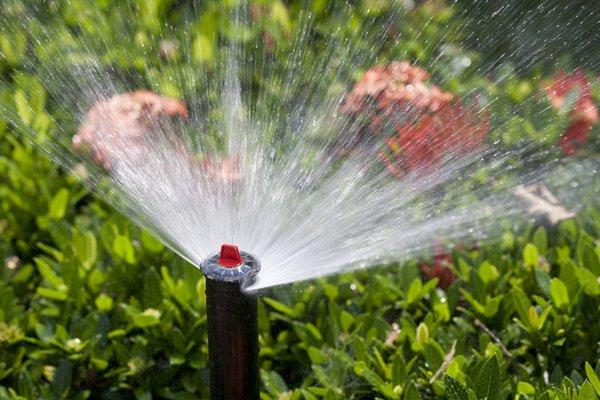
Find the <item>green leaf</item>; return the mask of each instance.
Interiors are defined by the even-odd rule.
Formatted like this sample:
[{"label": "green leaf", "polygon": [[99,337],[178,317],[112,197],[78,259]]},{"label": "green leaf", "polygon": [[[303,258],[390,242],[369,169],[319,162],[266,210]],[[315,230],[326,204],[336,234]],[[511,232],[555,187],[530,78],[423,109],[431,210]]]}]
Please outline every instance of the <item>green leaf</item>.
[{"label": "green leaf", "polygon": [[64,292],[67,288],[64,282],[52,268],[49,263],[45,261],[43,257],[35,257],[34,261],[40,274],[46,283],[54,288]]},{"label": "green leaf", "polygon": [[171,355],[169,358],[169,364],[175,366],[184,364],[186,360],[185,356],[179,355]]},{"label": "green leaf", "polygon": [[523,253],[524,262],[526,266],[531,267],[537,267],[539,264],[539,255],[537,247],[533,244],[532,243],[528,243],[524,248]]},{"label": "green leaf", "polygon": [[160,253],[164,251],[164,247],[163,243],[155,238],[152,234],[145,230],[142,230],[140,234],[140,241],[143,247],[149,251],[153,253]]},{"label": "green leaf", "polygon": [[125,336],[127,332],[123,329],[116,329],[114,330],[109,332],[107,336],[110,339],[116,339]]},{"label": "green leaf", "polygon": [[214,57],[214,46],[213,41],[203,34],[199,34],[194,40],[192,46],[192,52],[194,60],[198,62],[210,62]]},{"label": "green leaf", "polygon": [[465,298],[473,307],[476,311],[476,312],[480,314],[484,314],[485,310],[485,306],[480,303],[477,299],[475,299],[471,293],[461,288],[462,289],[460,289]]},{"label": "green leaf", "polygon": [[289,390],[287,385],[281,376],[277,372],[273,371],[269,371],[261,370],[261,377],[266,391],[277,398],[281,394],[287,392]]},{"label": "green leaf", "polygon": [[536,396],[536,400],[551,400],[555,397],[551,397],[550,395],[551,391],[549,390],[547,390],[545,391],[537,397]]},{"label": "green leaf", "polygon": [[399,396],[396,396],[391,385],[386,382],[375,372],[370,369],[364,362],[360,361],[360,362],[355,363],[354,370],[355,374],[363,378],[379,391],[381,392],[385,392],[385,394],[392,398],[396,398]]},{"label": "green leaf", "polygon": [[105,294],[101,294],[96,298],[95,303],[96,306],[100,312],[107,312],[111,310],[113,306],[113,302],[111,298]]},{"label": "green leaf", "polygon": [[539,316],[538,320],[538,324],[536,328],[537,330],[541,330],[542,329],[549,314],[552,309],[552,306],[549,306],[545,308]]},{"label": "green leaf", "polygon": [[51,385],[53,397],[55,399],[61,399],[65,398],[66,392],[68,391],[71,384],[72,370],[71,364],[65,359],[63,359],[58,366],[54,372],[52,381]]},{"label": "green leaf", "polygon": [[327,362],[328,358],[327,356],[322,350],[312,346],[310,346],[307,351],[309,357],[312,363],[317,364],[322,364]]},{"label": "green leaf", "polygon": [[528,321],[530,326],[535,329],[537,330],[539,325],[539,316],[535,307],[531,306],[530,307],[528,311],[528,319],[525,321]]},{"label": "green leaf", "polygon": [[133,321],[134,325],[143,328],[152,326],[160,324],[160,318],[161,314],[158,310],[154,309],[148,309],[143,312],[133,317]]},{"label": "green leaf", "polygon": [[500,384],[501,380],[500,367],[496,355],[494,355],[488,359],[483,366],[477,380],[476,389],[476,394],[478,399],[496,400],[500,400]]},{"label": "green leaf", "polygon": [[102,284],[103,285],[107,278],[105,273],[104,273],[99,269],[97,268],[92,270],[88,277],[88,284],[90,288],[93,292],[98,292],[101,288]]},{"label": "green leaf", "polygon": [[97,244],[95,236],[91,231],[87,231],[82,233],[76,232],[73,237],[73,244],[78,258],[81,262],[85,269],[90,269],[95,262],[97,255]]},{"label": "green leaf", "polygon": [[404,396],[404,400],[420,400],[423,398],[422,397],[415,385],[413,381],[411,381],[408,385],[406,389],[406,392]]},{"label": "green leaf", "polygon": [[109,362],[108,361],[103,359],[97,358],[92,357],[90,360],[91,362],[97,370],[103,370],[107,368],[109,364]]},{"label": "green leaf", "polygon": [[48,216],[52,219],[58,220],[63,218],[66,212],[66,210],[69,200],[69,191],[65,188],[61,188],[54,196],[50,203],[49,208]]},{"label": "green leaf", "polygon": [[478,267],[478,274],[482,281],[486,284],[494,281],[499,278],[499,274],[497,268],[493,265],[487,261],[485,261]]},{"label": "green leaf", "polygon": [[39,295],[53,300],[62,301],[66,301],[68,297],[67,293],[52,289],[42,287],[38,287],[36,291]]},{"label": "green leaf", "polygon": [[33,111],[28,103],[27,98],[25,94],[22,89],[17,89],[14,94],[14,103],[17,111],[21,119],[26,125],[30,125],[33,119],[33,115],[34,115]]},{"label": "green leaf", "polygon": [[279,0],[272,2],[271,11],[271,18],[275,23],[279,24],[284,31],[289,32],[291,29],[291,23],[288,10],[284,3]]},{"label": "green leaf", "polygon": [[422,322],[418,325],[418,326],[416,330],[416,342],[422,345],[428,342],[429,338],[429,330],[426,324]]},{"label": "green leaf", "polygon": [[125,261],[130,264],[135,264],[135,252],[132,244],[130,240],[127,236],[121,235],[117,235],[114,240],[113,245],[113,250],[116,255],[121,259]]},{"label": "green leaf", "polygon": [[391,369],[392,377],[392,382],[395,384],[401,384],[405,380],[406,376],[406,367],[404,363],[400,354],[396,353],[392,360],[392,371]]},{"label": "green leaf", "polygon": [[306,329],[312,336],[314,338],[318,341],[322,341],[322,336],[319,330],[314,324],[310,323],[303,324]]},{"label": "green leaf", "polygon": [[427,363],[433,371],[438,370],[442,365],[445,353],[439,344],[433,339],[429,339],[429,340],[423,347],[423,354],[425,359]]},{"label": "green leaf", "polygon": [[531,395],[535,394],[535,387],[529,383],[521,381],[517,383],[517,392],[520,394]]},{"label": "green leaf", "polygon": [[161,312],[155,309],[149,308],[141,312],[134,307],[129,305],[122,305],[128,315],[130,316],[134,325],[141,328],[145,328],[157,325],[160,323]]},{"label": "green leaf", "polygon": [[46,253],[50,255],[57,261],[61,264],[64,260],[64,254],[60,251],[53,247],[40,242],[39,242],[35,244],[38,246],[36,247],[38,247]]},{"label": "green leaf", "polygon": [[577,258],[580,266],[587,268],[595,274],[600,276],[600,260],[599,260],[593,245],[593,240],[588,234],[583,234],[577,244]]},{"label": "green leaf", "polygon": [[539,268],[534,269],[534,273],[538,286],[545,296],[550,297],[550,279],[551,281],[550,275],[546,272]]},{"label": "green leaf", "polygon": [[444,382],[446,394],[449,400],[464,400],[469,398],[468,391],[467,393],[467,388],[454,378],[444,373]]},{"label": "green leaf", "polygon": [[347,331],[351,327],[354,322],[354,316],[348,312],[344,310],[340,312],[340,324],[343,331]]},{"label": "green leaf", "polygon": [[586,361],[585,367],[586,375],[589,381],[597,394],[600,395],[600,379],[599,379],[591,365],[587,362]]},{"label": "green leaf", "polygon": [[264,296],[263,301],[275,310],[283,314],[293,318],[297,317],[299,315],[296,309],[297,308],[292,308],[288,306],[273,299]]},{"label": "green leaf", "polygon": [[498,295],[498,296],[486,298],[485,308],[484,306],[483,314],[486,318],[490,318],[494,317],[497,313],[499,309],[500,304],[504,296],[502,295]]},{"label": "green leaf", "polygon": [[547,252],[548,242],[547,233],[544,227],[539,227],[534,233],[532,237],[532,242],[542,254],[546,254]]},{"label": "green leaf", "polygon": [[30,106],[34,113],[39,115],[43,113],[46,100],[46,92],[42,83],[36,78],[30,81],[28,90],[29,94],[29,102]]},{"label": "green leaf", "polygon": [[597,400],[597,396],[595,392],[595,390],[590,383],[590,382],[586,380],[582,385],[580,389],[579,396],[578,400]]},{"label": "green leaf", "polygon": [[521,321],[525,323],[529,320],[529,310],[531,306],[531,302],[524,292],[519,288],[514,288],[512,291],[512,297],[513,303]]},{"label": "green leaf", "polygon": [[569,295],[568,290],[565,284],[561,280],[557,278],[552,278],[550,285],[550,292],[552,299],[556,306],[560,308],[567,307],[569,304]]},{"label": "green leaf", "polygon": [[583,289],[585,294],[589,296],[596,296],[600,295],[600,284],[597,277],[593,273],[587,269],[582,267],[578,271],[578,280],[579,284]]},{"label": "green leaf", "polygon": [[27,48],[27,39],[23,33],[20,32],[9,35],[5,34],[0,34],[0,60],[4,59],[11,65],[15,65],[19,63],[25,55]]},{"label": "green leaf", "polygon": [[560,269],[560,272],[557,278],[563,282],[567,288],[567,293],[576,293],[579,289],[579,285],[577,277],[577,273],[580,268],[576,266],[573,262],[570,261],[563,264]]},{"label": "green leaf", "polygon": [[409,288],[406,297],[407,295],[407,304],[411,304],[415,302],[420,299],[422,290],[422,282],[419,278],[415,278],[412,282]]}]

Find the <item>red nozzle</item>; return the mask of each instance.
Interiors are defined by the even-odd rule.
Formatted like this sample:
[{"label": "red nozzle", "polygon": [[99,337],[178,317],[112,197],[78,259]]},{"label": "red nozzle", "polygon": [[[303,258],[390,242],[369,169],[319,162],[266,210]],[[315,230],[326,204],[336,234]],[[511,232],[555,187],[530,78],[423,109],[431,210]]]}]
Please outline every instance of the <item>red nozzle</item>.
[{"label": "red nozzle", "polygon": [[243,264],[243,260],[239,250],[237,246],[228,244],[223,244],[221,248],[220,256],[218,261],[221,266],[228,268],[233,268]]}]

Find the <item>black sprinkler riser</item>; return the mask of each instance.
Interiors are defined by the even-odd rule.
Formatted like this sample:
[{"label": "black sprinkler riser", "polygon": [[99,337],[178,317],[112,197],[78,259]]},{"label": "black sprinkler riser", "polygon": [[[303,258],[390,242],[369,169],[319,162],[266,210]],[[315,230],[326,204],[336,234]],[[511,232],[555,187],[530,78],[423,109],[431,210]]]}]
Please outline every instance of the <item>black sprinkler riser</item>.
[{"label": "black sprinkler riser", "polygon": [[[210,385],[210,400],[260,400],[259,381],[259,362],[257,297],[243,292],[242,288],[253,279],[260,269],[260,265],[257,259],[249,253],[239,252],[235,246],[224,245],[219,254],[205,260],[201,266],[206,278],[207,323],[208,327]],[[224,254],[235,255],[231,258],[224,258]]]},{"label": "black sprinkler riser", "polygon": [[211,400],[258,400],[260,395],[259,390],[258,345],[257,300],[255,296],[250,296],[241,292],[240,284],[236,282],[223,282],[208,278],[206,284],[209,354],[210,386]]}]

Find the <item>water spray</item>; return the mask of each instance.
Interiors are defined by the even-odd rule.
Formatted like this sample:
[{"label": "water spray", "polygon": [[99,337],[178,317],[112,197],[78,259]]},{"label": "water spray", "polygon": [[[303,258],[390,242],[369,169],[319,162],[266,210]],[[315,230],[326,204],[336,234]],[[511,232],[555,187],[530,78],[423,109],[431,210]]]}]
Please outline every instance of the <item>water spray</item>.
[{"label": "water spray", "polygon": [[206,279],[206,286],[209,352],[210,391],[212,400],[259,400],[259,394],[257,301],[255,296],[243,293],[242,288],[252,281],[260,269],[260,264],[257,258],[233,245],[223,244],[220,252],[202,262],[201,267]]}]

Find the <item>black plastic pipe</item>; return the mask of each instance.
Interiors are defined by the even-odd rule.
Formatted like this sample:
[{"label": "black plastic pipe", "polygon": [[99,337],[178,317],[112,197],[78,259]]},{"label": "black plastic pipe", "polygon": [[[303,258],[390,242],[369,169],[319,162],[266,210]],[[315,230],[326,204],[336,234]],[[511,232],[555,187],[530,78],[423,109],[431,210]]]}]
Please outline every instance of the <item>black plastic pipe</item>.
[{"label": "black plastic pipe", "polygon": [[260,269],[260,264],[256,258],[247,252],[239,252],[236,246],[224,245],[219,254],[205,260],[201,266],[206,278],[206,288],[208,335],[210,386],[210,400],[259,400],[260,396],[259,386],[257,297],[243,292],[242,288],[253,279]]},{"label": "black plastic pipe", "polygon": [[210,386],[210,400],[259,400],[258,338],[257,313],[257,300],[255,296],[246,295],[240,291],[240,282],[224,282],[208,278],[206,284],[209,354]]}]

